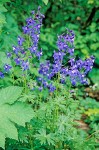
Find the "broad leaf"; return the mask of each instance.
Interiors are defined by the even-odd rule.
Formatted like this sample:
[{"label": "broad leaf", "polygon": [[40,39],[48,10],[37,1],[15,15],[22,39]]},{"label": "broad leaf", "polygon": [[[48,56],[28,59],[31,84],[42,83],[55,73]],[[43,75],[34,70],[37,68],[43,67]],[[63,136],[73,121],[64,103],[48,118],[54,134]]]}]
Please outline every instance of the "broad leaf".
[{"label": "broad leaf", "polygon": [[3,4],[7,2],[10,2],[10,0],[0,0],[0,4]]},{"label": "broad leaf", "polygon": [[48,0],[43,0],[43,2],[47,5],[48,4]]},{"label": "broad leaf", "polygon": [[6,24],[6,19],[4,15],[1,13],[0,14],[0,25],[4,24],[5,22]]},{"label": "broad leaf", "polygon": [[19,97],[22,92],[23,88],[21,87],[14,86],[10,86],[10,87],[5,88],[0,91],[0,105],[7,103],[10,104],[14,103],[17,99],[18,97],[19,99]]},{"label": "broad leaf", "polygon": [[31,121],[29,120],[32,119],[34,115],[33,109],[28,105],[28,104],[17,101],[17,100],[20,96],[23,88],[14,86],[12,86],[10,87],[5,88],[0,91],[0,147],[4,148],[5,142],[5,138],[7,137],[18,140],[18,136],[17,129],[15,126],[15,124],[22,125],[20,126],[25,126],[25,122]]}]

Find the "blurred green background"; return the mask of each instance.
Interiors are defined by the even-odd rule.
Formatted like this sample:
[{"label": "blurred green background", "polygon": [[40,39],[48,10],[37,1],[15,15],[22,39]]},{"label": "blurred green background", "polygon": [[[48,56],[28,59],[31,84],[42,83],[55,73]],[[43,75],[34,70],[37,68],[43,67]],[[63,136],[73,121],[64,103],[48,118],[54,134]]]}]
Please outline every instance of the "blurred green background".
[{"label": "blurred green background", "polygon": [[56,45],[57,35],[62,33],[65,32],[66,28],[68,28],[74,31],[75,35],[75,54],[83,58],[87,58],[88,56],[93,55],[95,56],[95,60],[94,67],[92,71],[89,75],[92,84],[96,84],[98,87],[99,83],[99,69],[98,71],[99,63],[99,35],[98,31],[99,27],[99,17],[98,19],[99,13],[99,1],[97,0],[44,0],[0,0],[0,51],[4,51],[4,52],[13,50],[12,49],[12,45],[17,43],[17,39],[16,41],[17,36],[22,34],[22,26],[25,25],[25,19],[29,17],[32,10],[37,10],[38,6],[41,6],[41,12],[45,15],[45,19],[43,21],[43,25],[41,31],[39,46],[42,47],[45,60],[46,59],[50,59],[53,53],[53,51],[57,49]]}]

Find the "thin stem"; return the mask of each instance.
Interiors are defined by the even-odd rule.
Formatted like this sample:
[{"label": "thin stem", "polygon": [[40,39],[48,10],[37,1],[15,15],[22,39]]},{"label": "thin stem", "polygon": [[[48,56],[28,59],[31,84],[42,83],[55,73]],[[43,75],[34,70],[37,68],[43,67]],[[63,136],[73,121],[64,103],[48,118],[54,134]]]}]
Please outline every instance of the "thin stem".
[{"label": "thin stem", "polygon": [[[29,137],[29,141],[31,148],[31,150],[34,150],[33,139],[32,133],[30,133]],[[31,130],[31,126],[29,124],[25,125],[27,126],[28,130]]]},{"label": "thin stem", "polygon": [[86,141],[90,138],[95,134],[99,132],[99,130],[97,131],[96,131],[90,135],[86,138]]},{"label": "thin stem", "polygon": [[56,85],[57,83],[56,88],[56,98],[58,95],[58,90],[60,79],[60,72],[58,72],[57,77]]},{"label": "thin stem", "polygon": [[12,73],[13,84],[14,86],[14,74]]},{"label": "thin stem", "polygon": [[23,85],[24,87],[26,95],[28,91],[27,90],[27,78],[26,80],[27,74],[27,69],[24,76],[24,83]]}]

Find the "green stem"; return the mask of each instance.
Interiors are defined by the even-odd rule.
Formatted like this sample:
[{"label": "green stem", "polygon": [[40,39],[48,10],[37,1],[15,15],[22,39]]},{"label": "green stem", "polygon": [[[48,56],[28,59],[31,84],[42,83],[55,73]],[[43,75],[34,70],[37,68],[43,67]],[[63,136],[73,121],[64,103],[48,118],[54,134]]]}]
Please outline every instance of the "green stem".
[{"label": "green stem", "polygon": [[14,74],[12,73],[13,84],[14,86]]},{"label": "green stem", "polygon": [[58,95],[58,90],[60,79],[60,73],[59,71],[57,75],[56,88],[56,98]]},{"label": "green stem", "polygon": [[99,133],[99,130],[98,130],[94,132],[86,138],[86,141],[90,139],[94,134]]},{"label": "green stem", "polygon": [[24,83],[25,93],[27,93],[27,87],[26,82],[26,78],[24,76]]},{"label": "green stem", "polygon": [[31,130],[32,130],[30,124],[26,124],[26,126],[29,132],[30,132],[29,137],[29,141],[28,139],[31,149],[32,150],[34,150],[33,140],[33,136]]},{"label": "green stem", "polygon": [[31,138],[30,140],[31,150],[34,150],[33,141],[32,143],[33,139]]},{"label": "green stem", "polygon": [[27,75],[27,71],[25,72],[24,81],[24,86],[25,92],[27,95],[28,90],[27,92],[28,89],[27,88],[27,80],[26,79]]}]

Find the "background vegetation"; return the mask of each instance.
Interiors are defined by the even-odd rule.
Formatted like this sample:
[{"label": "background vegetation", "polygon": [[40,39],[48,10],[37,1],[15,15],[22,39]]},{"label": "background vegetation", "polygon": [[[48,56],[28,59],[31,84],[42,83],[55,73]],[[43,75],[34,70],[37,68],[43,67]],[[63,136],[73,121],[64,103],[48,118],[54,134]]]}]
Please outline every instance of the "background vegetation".
[{"label": "background vegetation", "polygon": [[[71,119],[72,122],[76,117],[80,118],[78,122],[80,130],[81,129],[85,131],[77,134],[78,131],[75,130],[73,126],[69,132],[70,125],[69,121],[66,128],[68,131],[68,137],[66,140],[67,143],[65,143],[64,150],[78,150],[82,145],[82,150],[98,150],[99,134],[98,136],[99,130],[99,80],[99,31],[98,33],[99,27],[99,1],[97,0],[37,0],[0,0],[0,66],[2,63],[2,61],[5,61],[5,53],[12,50],[12,45],[17,43],[16,38],[22,34],[22,28],[25,24],[25,20],[29,17],[32,10],[37,10],[38,6],[41,6],[41,12],[45,15],[45,19],[43,21],[43,25],[41,31],[40,38],[39,47],[42,47],[43,53],[44,54],[43,59],[51,59],[53,53],[55,49],[57,49],[56,45],[57,35],[62,34],[68,28],[74,31],[75,35],[75,53],[79,58],[79,55],[83,59],[88,58],[88,56],[93,55],[95,56],[95,61],[93,70],[89,73],[88,77],[90,82],[90,86],[83,87],[83,86],[76,88],[76,93],[72,93],[72,97],[69,97],[70,102],[66,105],[67,111],[65,115],[72,118]],[[60,139],[58,139],[58,131],[56,135],[52,135],[48,134],[47,141],[46,145],[46,137],[44,140],[44,135],[46,135],[46,131],[44,129],[40,129],[40,124],[44,124],[43,119],[47,113],[46,120],[51,117],[53,109],[49,101],[46,107],[51,108],[51,112],[47,112],[46,108],[40,107],[42,108],[38,111],[38,115],[42,119],[35,118],[31,122],[26,128],[20,127],[18,126],[20,137],[20,141],[18,142],[15,140],[10,139],[6,139],[6,148],[4,149],[11,150],[18,149],[18,150],[22,149],[27,150],[32,148],[28,146],[28,143],[31,143],[31,139],[27,140],[25,137],[31,135],[31,132],[35,134],[36,139],[34,142],[35,147],[34,150],[44,150],[48,149],[50,150],[54,150],[54,146],[52,147],[55,136],[57,137],[56,141],[59,144],[55,146],[56,150],[62,150],[63,148],[60,146],[59,141],[62,137],[60,135]],[[8,77],[5,81],[0,80],[0,88],[10,86],[10,81]],[[60,121],[61,125],[62,118],[64,122],[69,119],[64,117],[66,116],[61,116]],[[86,142],[81,142],[86,133],[88,136]],[[67,105],[68,105],[71,101],[71,112],[69,112]],[[64,131],[64,125],[60,128],[60,132]],[[53,107],[57,105],[55,99],[53,102]],[[72,111],[76,113],[74,118],[70,116],[72,116]],[[35,133],[36,130],[39,130],[39,134]],[[61,109],[62,105],[61,103],[58,108]],[[18,125],[23,125],[25,121],[23,122]],[[34,99],[31,103],[34,104],[35,96]],[[43,110],[45,110],[46,114],[43,114]],[[69,139],[74,138],[73,142]],[[78,135],[82,135],[81,141],[80,136]],[[71,136],[73,130],[73,137]],[[35,128],[37,124],[38,128]],[[40,145],[44,145],[41,148]],[[19,121],[15,122],[19,123]],[[77,108],[80,107],[80,109]],[[39,115],[42,114],[42,116]]]}]

